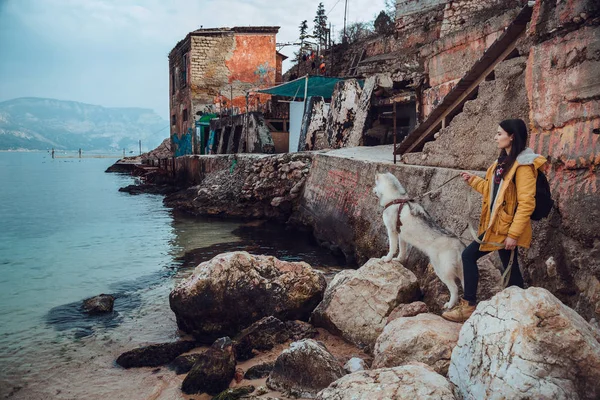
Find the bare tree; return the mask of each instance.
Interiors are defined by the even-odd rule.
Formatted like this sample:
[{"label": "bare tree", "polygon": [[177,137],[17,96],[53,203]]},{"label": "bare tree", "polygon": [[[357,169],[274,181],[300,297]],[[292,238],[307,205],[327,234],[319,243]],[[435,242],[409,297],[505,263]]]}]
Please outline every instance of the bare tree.
[{"label": "bare tree", "polygon": [[[357,41],[365,39],[372,35],[373,35],[374,31],[371,23],[359,22],[355,22],[350,24],[346,26],[346,35],[348,43],[353,43]],[[340,34],[340,42],[342,39],[343,34]]]}]

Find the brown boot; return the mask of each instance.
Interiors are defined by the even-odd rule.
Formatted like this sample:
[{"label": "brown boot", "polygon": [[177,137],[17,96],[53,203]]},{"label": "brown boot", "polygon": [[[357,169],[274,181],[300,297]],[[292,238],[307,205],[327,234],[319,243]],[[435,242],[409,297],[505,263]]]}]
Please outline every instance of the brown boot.
[{"label": "brown boot", "polygon": [[441,316],[445,319],[454,322],[463,323],[472,315],[476,308],[477,307],[473,305],[469,305],[468,301],[461,298],[459,304],[452,309],[443,313]]}]

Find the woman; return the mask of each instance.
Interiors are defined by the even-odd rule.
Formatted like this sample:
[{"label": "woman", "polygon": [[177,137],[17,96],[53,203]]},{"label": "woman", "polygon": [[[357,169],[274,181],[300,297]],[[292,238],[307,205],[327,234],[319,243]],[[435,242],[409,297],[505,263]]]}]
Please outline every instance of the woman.
[{"label": "woman", "polygon": [[529,248],[532,236],[530,217],[535,208],[537,169],[546,162],[545,158],[534,153],[530,148],[526,148],[527,136],[526,124],[521,119],[510,119],[500,122],[495,138],[500,152],[499,159],[488,168],[485,179],[466,172],[461,173],[463,179],[474,189],[483,195],[482,209],[478,232],[480,243],[474,240],[462,253],[464,281],[464,295],[456,307],[442,314],[443,318],[456,322],[465,322],[476,309],[476,296],[479,274],[476,260],[497,249],[504,267],[507,268],[513,249],[514,255],[508,286],[515,285],[523,288],[523,279],[518,265],[517,247]]}]

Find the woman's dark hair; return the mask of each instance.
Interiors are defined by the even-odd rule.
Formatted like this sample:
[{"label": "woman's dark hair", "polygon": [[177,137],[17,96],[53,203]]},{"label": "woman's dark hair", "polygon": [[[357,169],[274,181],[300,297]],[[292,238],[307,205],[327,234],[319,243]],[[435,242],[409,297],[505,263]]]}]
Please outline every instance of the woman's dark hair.
[{"label": "woman's dark hair", "polygon": [[502,149],[499,156],[499,163],[504,162],[503,176],[509,171],[519,154],[526,148],[527,142],[527,127],[524,121],[520,119],[507,119],[500,122],[499,126],[513,138],[511,148],[510,154],[506,153],[505,149]]}]

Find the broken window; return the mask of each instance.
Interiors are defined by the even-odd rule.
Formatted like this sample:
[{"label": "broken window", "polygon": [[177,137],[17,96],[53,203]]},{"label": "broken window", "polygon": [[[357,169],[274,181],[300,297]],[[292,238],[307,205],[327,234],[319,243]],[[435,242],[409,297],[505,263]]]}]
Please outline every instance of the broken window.
[{"label": "broken window", "polygon": [[171,124],[172,126],[176,125],[176,116],[174,113],[171,117]]},{"label": "broken window", "polygon": [[180,87],[183,87],[182,88],[187,86],[187,70],[188,58],[188,54],[184,54],[182,58],[180,70]]},{"label": "broken window", "polygon": [[183,120],[184,122],[188,121],[188,111],[189,110],[185,109],[183,111]]},{"label": "broken window", "polygon": [[175,72],[173,68],[171,68],[171,94],[173,95],[175,94],[176,86],[175,76]]}]

